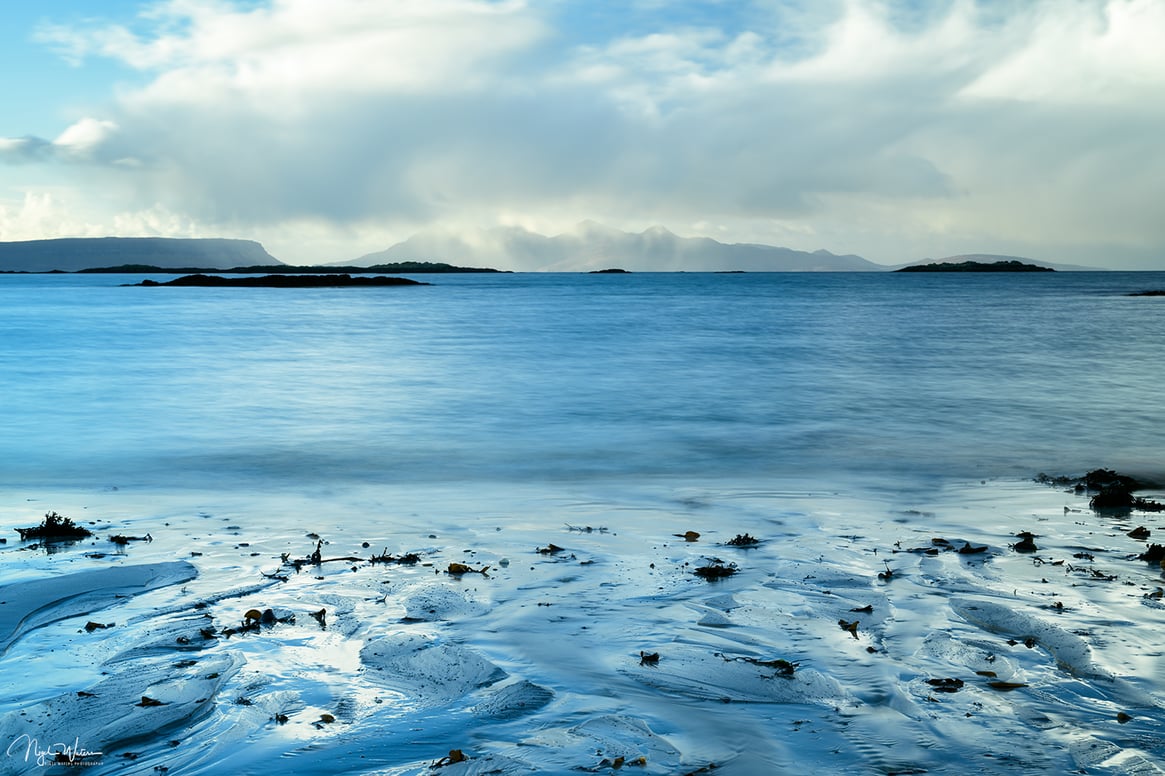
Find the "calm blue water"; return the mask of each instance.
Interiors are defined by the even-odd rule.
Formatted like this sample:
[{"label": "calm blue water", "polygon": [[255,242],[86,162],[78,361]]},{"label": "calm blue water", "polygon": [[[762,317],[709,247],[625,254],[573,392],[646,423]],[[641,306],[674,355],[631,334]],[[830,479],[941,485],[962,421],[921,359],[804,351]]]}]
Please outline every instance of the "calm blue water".
[{"label": "calm blue water", "polygon": [[431,287],[333,290],[125,288],[128,276],[0,276],[0,483],[14,485],[279,487],[304,484],[544,481],[667,475],[706,479],[784,476],[957,477],[1029,476],[1039,472],[1076,473],[1100,465],[1148,474],[1165,474],[1165,404],[1159,400],[1159,370],[1165,362],[1165,298],[1128,298],[1126,292],[1165,287],[1165,273],[1066,273],[1029,275],[843,274],[434,275]]}]

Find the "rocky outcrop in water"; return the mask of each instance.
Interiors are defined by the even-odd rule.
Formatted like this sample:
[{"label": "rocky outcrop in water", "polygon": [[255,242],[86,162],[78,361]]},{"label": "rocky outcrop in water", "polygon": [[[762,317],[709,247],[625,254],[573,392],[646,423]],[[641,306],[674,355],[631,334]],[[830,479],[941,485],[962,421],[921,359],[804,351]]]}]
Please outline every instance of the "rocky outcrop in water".
[{"label": "rocky outcrop in water", "polygon": [[916,265],[900,268],[895,272],[1055,272],[1052,268],[1011,260],[986,263],[977,261],[931,263],[920,265]]},{"label": "rocky outcrop in water", "polygon": [[195,274],[180,277],[170,281],[161,282],[147,279],[139,283],[125,285],[151,287],[168,286],[203,287],[257,287],[302,288],[347,287],[415,286],[428,284],[405,278],[383,276],[363,277],[355,277],[345,274],[305,275],[267,275],[259,277],[225,277],[214,275]]}]

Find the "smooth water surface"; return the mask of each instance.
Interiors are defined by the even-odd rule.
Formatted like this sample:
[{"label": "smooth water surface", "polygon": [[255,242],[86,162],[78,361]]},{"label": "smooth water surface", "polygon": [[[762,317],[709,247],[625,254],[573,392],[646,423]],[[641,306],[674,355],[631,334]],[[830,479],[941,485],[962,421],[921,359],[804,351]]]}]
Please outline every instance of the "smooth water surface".
[{"label": "smooth water surface", "polygon": [[913,474],[961,477],[1028,476],[1039,471],[1074,472],[1100,465],[1162,473],[1165,404],[1156,401],[1156,366],[1165,358],[1165,299],[1126,297],[1127,292],[1165,287],[1165,274],[1145,273],[952,274],[836,274],[426,275],[432,286],[382,289],[224,289],[119,287],[139,277],[78,275],[0,276],[1,481],[9,483],[174,486],[236,481],[258,483],[555,480],[597,477]]}]

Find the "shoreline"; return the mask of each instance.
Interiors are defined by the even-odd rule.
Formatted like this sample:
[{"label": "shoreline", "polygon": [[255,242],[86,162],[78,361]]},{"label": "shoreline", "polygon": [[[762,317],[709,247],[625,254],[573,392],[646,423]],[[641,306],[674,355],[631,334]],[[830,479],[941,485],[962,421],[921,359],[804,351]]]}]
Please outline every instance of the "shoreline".
[{"label": "shoreline", "polygon": [[[0,735],[15,740],[40,718],[35,734],[104,752],[100,769],[169,767],[173,773],[208,773],[229,763],[238,773],[258,773],[294,751],[285,772],[467,773],[495,769],[503,773],[613,772],[617,757],[646,773],[752,773],[759,769],[959,769],[1088,768],[1111,773],[1165,755],[1151,743],[1165,681],[1152,666],[1165,643],[1165,609],[1154,596],[1162,573],[1128,557],[1160,535],[1161,515],[1137,512],[1119,519],[1092,511],[1084,496],[1031,481],[960,482],[902,493],[813,488],[700,485],[500,487],[439,496],[429,487],[371,487],[333,494],[159,494],[129,490],[40,496],[2,511],[5,531],[51,508],[87,524],[98,537],[52,554],[20,550],[12,535],[0,554],[16,585],[106,568],[133,576],[153,563],[191,563],[199,576],[33,624],[0,659],[11,701],[0,708]],[[716,559],[735,573],[708,583],[693,573]],[[1021,530],[1035,534],[1036,553],[1016,552]],[[370,562],[381,553],[396,558],[415,552],[418,563]],[[115,534],[153,538],[116,547],[106,537]],[[1134,522],[1148,525],[1149,540],[1129,538]],[[751,548],[729,544],[742,533],[761,540]],[[432,767],[457,750],[466,760]],[[963,544],[986,551],[960,555]]]}]

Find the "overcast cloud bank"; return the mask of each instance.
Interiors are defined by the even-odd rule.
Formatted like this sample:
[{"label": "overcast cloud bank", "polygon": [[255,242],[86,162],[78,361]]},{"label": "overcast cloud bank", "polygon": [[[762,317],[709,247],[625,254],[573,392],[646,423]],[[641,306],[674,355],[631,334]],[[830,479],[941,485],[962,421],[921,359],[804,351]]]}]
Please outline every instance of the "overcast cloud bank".
[{"label": "overcast cloud bank", "polygon": [[1165,269],[1165,222],[1157,213],[1165,185],[1165,160],[1157,149],[1164,132],[1165,3],[1149,0],[1009,3],[958,1],[914,5],[906,2],[638,3],[617,16],[571,0],[542,4],[453,0],[223,2],[216,0],[176,0],[144,5],[137,19],[41,26],[38,39],[81,67],[101,59],[114,59],[132,73],[50,140],[0,125],[0,240],[99,234],[257,238],[285,262],[306,263],[371,252],[437,226],[454,233],[503,226],[556,234],[587,217],[634,233],[659,222],[682,235],[861,254],[886,265],[957,253],[992,252],[1098,266]]}]

